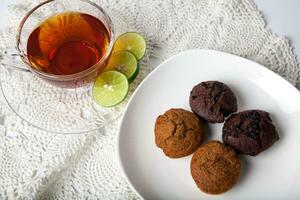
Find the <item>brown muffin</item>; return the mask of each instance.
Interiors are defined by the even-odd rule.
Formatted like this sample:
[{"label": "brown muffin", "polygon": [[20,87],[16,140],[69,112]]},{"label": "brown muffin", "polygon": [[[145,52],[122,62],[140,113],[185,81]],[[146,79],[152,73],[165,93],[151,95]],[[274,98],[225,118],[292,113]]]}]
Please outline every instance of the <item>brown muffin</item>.
[{"label": "brown muffin", "polygon": [[195,182],[200,189],[204,192],[210,194],[220,194],[225,192],[229,190],[237,181],[240,175],[241,169],[241,162],[238,158],[234,150],[229,147],[224,145],[220,142],[216,141],[210,141],[197,149],[192,158],[190,167],[192,176]]},{"label": "brown muffin", "polygon": [[190,93],[189,103],[191,108],[194,113],[203,119],[209,122],[214,123],[219,123],[224,122],[225,118],[231,114],[237,111],[237,101],[236,97],[229,87],[225,84],[217,81],[206,81],[199,84],[193,87],[192,91]]},{"label": "brown muffin", "polygon": [[173,158],[178,158],[186,156],[193,153],[200,145],[202,143],[204,135],[204,127],[202,121],[199,120],[196,115],[191,112],[181,109],[170,109],[163,114],[158,117],[155,124],[155,142],[158,147],[162,149],[166,156]]},{"label": "brown muffin", "polygon": [[279,139],[278,133],[273,123],[269,113],[264,111],[258,110],[248,110],[242,112],[236,113],[230,116],[225,122],[223,128],[223,133],[222,137],[224,143],[230,146],[235,149],[238,153],[251,155],[253,156],[257,155],[271,146]]}]

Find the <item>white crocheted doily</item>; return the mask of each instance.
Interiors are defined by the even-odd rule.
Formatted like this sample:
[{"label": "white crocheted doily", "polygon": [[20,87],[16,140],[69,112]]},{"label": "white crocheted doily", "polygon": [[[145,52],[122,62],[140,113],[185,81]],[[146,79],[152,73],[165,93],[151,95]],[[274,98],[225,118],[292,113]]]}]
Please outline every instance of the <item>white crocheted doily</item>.
[{"label": "white crocheted doily", "polygon": [[[0,101],[0,199],[137,199],[136,195],[132,192],[123,176],[120,172],[116,163],[115,142],[119,121],[97,131],[83,135],[57,135],[45,132],[31,126],[16,116],[8,107],[1,94]],[[165,59],[172,55],[184,50],[194,48],[202,48],[219,50],[242,56],[259,63],[278,73],[293,84],[300,81],[300,69],[292,50],[287,40],[274,34],[265,28],[265,23],[261,14],[255,5],[251,0],[168,0],[164,1],[158,0],[93,0],[104,8],[111,17],[118,32],[134,31],[142,33],[146,38],[148,45],[148,54],[150,62]],[[36,0],[25,0],[20,4],[10,6],[10,28],[1,31],[0,50],[0,62],[9,62],[4,53],[14,46],[14,36],[16,27],[26,12],[40,1]]]}]

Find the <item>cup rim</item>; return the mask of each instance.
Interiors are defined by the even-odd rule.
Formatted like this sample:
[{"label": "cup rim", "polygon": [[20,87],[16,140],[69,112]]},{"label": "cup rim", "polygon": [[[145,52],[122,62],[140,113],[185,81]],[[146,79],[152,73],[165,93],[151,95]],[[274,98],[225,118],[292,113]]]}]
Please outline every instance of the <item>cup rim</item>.
[{"label": "cup rim", "polygon": [[18,27],[16,37],[16,49],[23,62],[28,65],[29,70],[48,79],[54,80],[57,81],[64,81],[75,80],[91,73],[98,69],[100,63],[104,63],[111,53],[113,48],[114,42],[114,28],[111,20],[109,16],[104,9],[95,3],[88,0],[78,0],[76,1],[81,1],[89,4],[93,6],[99,10],[104,16],[106,18],[109,30],[106,30],[110,33],[110,38],[109,45],[105,53],[100,59],[100,60],[90,67],[80,72],[72,74],[66,75],[64,75],[50,74],[33,68],[27,59],[27,52],[25,53],[20,47],[22,43],[21,42],[21,35],[24,25],[27,20],[32,14],[34,12],[41,7],[51,2],[58,1],[56,0],[47,0],[37,5],[28,12],[23,18],[19,26]]}]

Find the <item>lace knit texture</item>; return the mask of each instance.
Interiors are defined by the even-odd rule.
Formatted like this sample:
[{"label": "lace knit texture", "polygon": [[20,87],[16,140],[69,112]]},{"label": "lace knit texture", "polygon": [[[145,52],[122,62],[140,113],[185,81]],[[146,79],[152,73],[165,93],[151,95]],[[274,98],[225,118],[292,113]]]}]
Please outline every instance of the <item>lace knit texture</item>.
[{"label": "lace knit texture", "polygon": [[[151,61],[161,61],[181,51],[193,48],[213,49],[238,55],[259,63],[278,73],[293,84],[299,83],[300,69],[288,41],[284,38],[278,36],[266,29],[262,15],[251,0],[192,0],[188,2],[183,0],[150,1],[144,0],[93,0],[104,8],[111,17],[118,33],[129,31],[139,32],[145,36],[148,45],[147,54],[150,60],[144,60],[141,73],[145,75],[151,71]],[[130,188],[117,166],[115,143],[120,120],[97,131],[81,135],[58,135],[40,130],[29,125],[14,114],[9,108],[1,94],[0,103],[0,199],[134,199],[138,198]],[[26,12],[40,1],[36,0],[25,0],[20,4],[10,6],[10,28],[1,31],[0,50],[0,58],[2,63],[12,62],[4,55],[4,51],[10,51],[14,46],[15,29]],[[145,77],[140,75],[140,79],[136,81],[136,85]]]}]

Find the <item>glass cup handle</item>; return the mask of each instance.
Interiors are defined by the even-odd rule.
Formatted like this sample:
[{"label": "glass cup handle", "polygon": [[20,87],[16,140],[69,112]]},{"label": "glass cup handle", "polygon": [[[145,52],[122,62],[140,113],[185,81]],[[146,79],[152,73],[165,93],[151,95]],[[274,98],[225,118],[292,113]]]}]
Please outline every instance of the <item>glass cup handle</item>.
[{"label": "glass cup handle", "polygon": [[5,67],[8,68],[15,70],[26,72],[31,72],[25,65],[22,61],[19,54],[17,52],[14,48],[7,48],[7,49],[0,52],[0,64]]}]

